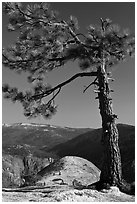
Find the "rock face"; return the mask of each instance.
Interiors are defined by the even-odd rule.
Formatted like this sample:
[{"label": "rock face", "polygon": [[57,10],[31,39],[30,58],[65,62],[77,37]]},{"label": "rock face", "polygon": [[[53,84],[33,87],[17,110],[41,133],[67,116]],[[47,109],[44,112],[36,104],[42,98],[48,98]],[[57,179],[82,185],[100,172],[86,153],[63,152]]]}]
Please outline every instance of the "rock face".
[{"label": "rock face", "polygon": [[95,182],[99,180],[100,172],[100,170],[92,163],[85,159],[79,157],[73,156],[66,156],[51,164],[43,169],[37,174],[38,176],[38,180],[36,183],[36,185],[51,185],[60,184],[58,185],[64,184],[69,185],[73,185],[73,182],[76,180],[84,185],[88,185]]},{"label": "rock face", "polygon": [[15,156],[3,154],[2,161],[2,187],[19,187],[25,184],[26,185],[31,185],[36,174],[42,169],[49,164],[48,160],[47,158],[43,159],[38,158],[31,155],[29,155],[23,158],[21,158],[17,156]]},{"label": "rock face", "polygon": [[16,187],[21,185],[22,184],[22,180],[21,176],[24,170],[24,166],[22,161],[21,159],[17,157],[13,157],[9,155],[3,155],[2,162],[2,187]]}]

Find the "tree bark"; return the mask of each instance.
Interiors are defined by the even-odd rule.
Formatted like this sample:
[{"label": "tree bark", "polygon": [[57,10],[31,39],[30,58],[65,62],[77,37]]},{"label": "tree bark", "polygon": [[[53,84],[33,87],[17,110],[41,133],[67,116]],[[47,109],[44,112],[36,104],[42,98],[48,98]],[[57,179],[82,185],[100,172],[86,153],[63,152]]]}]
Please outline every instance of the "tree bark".
[{"label": "tree bark", "polygon": [[104,158],[103,165],[101,171],[100,182],[102,183],[106,183],[112,186],[119,186],[119,185],[122,181],[122,171],[121,160],[120,151],[118,143],[119,135],[115,120],[117,116],[113,113],[112,102],[111,96],[110,93],[111,91],[109,87],[108,78],[107,73],[100,67],[98,70],[98,77],[97,75],[98,83],[98,91],[99,107],[102,120],[102,141],[104,149]]}]

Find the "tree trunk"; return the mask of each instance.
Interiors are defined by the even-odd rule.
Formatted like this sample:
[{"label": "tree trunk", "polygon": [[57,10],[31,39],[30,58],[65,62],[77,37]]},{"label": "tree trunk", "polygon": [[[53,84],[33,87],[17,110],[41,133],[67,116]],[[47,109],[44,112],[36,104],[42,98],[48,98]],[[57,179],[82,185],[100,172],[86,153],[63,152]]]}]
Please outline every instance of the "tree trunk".
[{"label": "tree trunk", "polygon": [[119,136],[117,127],[115,121],[117,116],[113,113],[112,105],[112,101],[110,93],[111,91],[109,87],[108,78],[108,77],[105,71],[100,67],[98,70],[98,77],[97,75],[98,83],[98,92],[99,106],[100,112],[102,119],[102,130],[103,128],[102,137],[102,141],[104,149],[104,162],[101,171],[100,182],[102,183],[106,183],[112,186],[119,186],[119,185],[122,181],[122,171],[121,160],[120,151],[118,143]]}]

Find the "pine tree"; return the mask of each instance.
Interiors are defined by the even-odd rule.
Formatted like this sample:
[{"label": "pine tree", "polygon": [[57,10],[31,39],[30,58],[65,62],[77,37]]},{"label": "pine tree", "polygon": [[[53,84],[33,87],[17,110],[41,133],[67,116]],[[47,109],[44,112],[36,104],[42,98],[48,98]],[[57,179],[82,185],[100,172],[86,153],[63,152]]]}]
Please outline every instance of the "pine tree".
[{"label": "pine tree", "polygon": [[[89,25],[87,35],[78,32],[79,28],[77,19],[71,15],[68,21],[60,19],[57,13],[50,9],[49,4],[45,3],[29,4],[25,6],[20,3],[4,3],[4,10],[9,18],[8,30],[12,32],[15,31],[19,33],[19,36],[15,44],[3,50],[3,65],[8,68],[17,72],[28,72],[28,81],[30,84],[35,82],[31,91],[20,91],[15,87],[11,87],[7,84],[3,85],[3,89],[4,97],[13,101],[19,101],[24,108],[24,115],[29,118],[41,115],[45,118],[49,118],[56,113],[57,107],[55,104],[55,99],[65,85],[66,85],[80,77],[92,77],[93,81],[84,89],[83,93],[93,85],[94,86],[94,90],[97,95],[96,99],[99,101],[99,108],[102,121],[102,141],[104,148],[104,163],[102,169],[99,183],[100,185],[105,183],[113,186],[117,186],[122,189],[124,185],[122,174],[121,159],[118,141],[119,138],[118,131],[116,124],[117,115],[113,113],[111,93],[113,90],[110,89],[110,81],[113,81],[111,74],[109,71],[111,67],[124,60],[125,58],[134,54],[134,36],[126,32],[121,30],[119,26],[112,24],[111,20],[107,19],[100,19],[100,26]],[[69,61],[73,61],[77,60],[82,71],[74,75],[70,78],[54,87],[48,84],[44,83],[44,78],[46,73],[64,65]]]}]

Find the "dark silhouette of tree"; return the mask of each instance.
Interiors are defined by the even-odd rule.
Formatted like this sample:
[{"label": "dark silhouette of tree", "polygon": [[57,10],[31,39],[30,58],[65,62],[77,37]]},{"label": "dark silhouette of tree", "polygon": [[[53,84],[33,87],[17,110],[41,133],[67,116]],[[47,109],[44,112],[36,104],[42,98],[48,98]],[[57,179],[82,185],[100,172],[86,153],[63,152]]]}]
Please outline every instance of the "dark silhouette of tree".
[{"label": "dark silhouette of tree", "polygon": [[[16,88],[11,88],[8,84],[3,85],[4,97],[13,101],[13,102],[18,101],[23,105],[25,116],[29,118],[41,115],[45,118],[49,118],[56,113],[57,107],[55,104],[55,99],[65,85],[66,85],[80,77],[92,77],[93,81],[85,88],[83,92],[87,91],[93,84],[94,90],[97,95],[96,99],[98,99],[99,103],[100,114],[102,119],[102,142],[104,146],[104,163],[101,170],[99,185],[106,183],[112,186],[117,186],[121,188],[124,184],[122,177],[121,159],[118,141],[119,137],[116,122],[117,115],[114,114],[112,107],[111,88],[110,90],[109,82],[113,80],[109,71],[111,67],[124,60],[125,58],[134,54],[134,36],[124,31],[120,30],[119,26],[112,24],[111,20],[107,19],[100,19],[100,26],[94,26],[90,25],[88,28],[87,35],[78,32],[78,23],[76,18],[72,16],[66,21],[60,19],[56,12],[52,11],[47,3],[29,4],[25,6],[20,3],[4,3],[4,10],[9,18],[8,30],[18,32],[19,36],[15,44],[3,50],[3,65],[8,68],[17,72],[28,72],[28,82],[33,83],[34,84],[32,90],[26,91],[20,91]],[[70,78],[54,87],[44,82],[44,78],[46,73],[66,64],[69,60],[78,62],[79,66],[82,71],[74,75]]]}]

